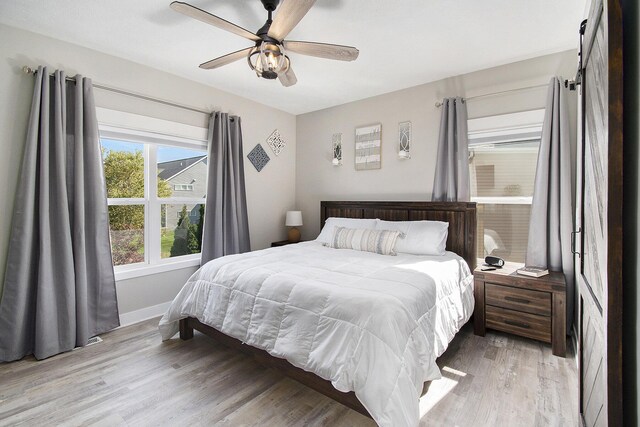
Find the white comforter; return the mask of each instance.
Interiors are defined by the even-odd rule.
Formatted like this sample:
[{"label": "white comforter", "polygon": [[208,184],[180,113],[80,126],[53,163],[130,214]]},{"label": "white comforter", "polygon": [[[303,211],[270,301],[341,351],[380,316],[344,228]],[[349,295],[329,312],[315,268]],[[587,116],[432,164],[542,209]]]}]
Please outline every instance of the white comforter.
[{"label": "white comforter", "polygon": [[163,339],[170,339],[178,330],[177,320],[191,316],[247,344],[257,347],[330,381],[339,391],[353,391],[380,426],[417,426],[419,421],[419,398],[425,381],[440,378],[440,373],[435,361],[459,329],[469,318],[473,309],[472,275],[463,259],[450,251],[444,256],[418,256],[410,255],[386,256],[365,252],[326,248],[315,241],[220,258],[205,264],[189,279],[161,320],[159,326]]}]

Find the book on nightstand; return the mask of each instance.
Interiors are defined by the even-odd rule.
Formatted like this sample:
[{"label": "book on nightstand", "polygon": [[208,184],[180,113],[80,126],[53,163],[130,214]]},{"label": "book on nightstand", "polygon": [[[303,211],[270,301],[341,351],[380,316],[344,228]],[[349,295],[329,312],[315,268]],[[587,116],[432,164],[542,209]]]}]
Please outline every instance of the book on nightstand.
[{"label": "book on nightstand", "polygon": [[539,277],[550,274],[548,269],[546,269],[538,267],[524,267],[517,270],[517,273],[523,275],[534,277]]}]

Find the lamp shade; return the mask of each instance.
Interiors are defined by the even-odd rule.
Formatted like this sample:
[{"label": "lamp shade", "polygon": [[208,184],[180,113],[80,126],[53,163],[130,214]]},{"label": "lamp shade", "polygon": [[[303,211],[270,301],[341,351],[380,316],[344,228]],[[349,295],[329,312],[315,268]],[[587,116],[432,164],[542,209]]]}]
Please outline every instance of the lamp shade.
[{"label": "lamp shade", "polygon": [[286,216],[286,220],[285,225],[288,226],[302,226],[303,224],[301,211],[287,211]]}]

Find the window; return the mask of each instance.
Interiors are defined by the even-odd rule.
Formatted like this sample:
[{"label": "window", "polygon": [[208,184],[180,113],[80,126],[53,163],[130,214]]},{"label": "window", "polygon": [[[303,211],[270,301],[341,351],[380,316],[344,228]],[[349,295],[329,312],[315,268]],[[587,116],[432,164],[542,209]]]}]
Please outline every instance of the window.
[{"label": "window", "polygon": [[[100,129],[108,202],[111,245],[116,275],[119,279],[138,275],[118,274],[146,269],[151,273],[173,268],[199,263],[206,190],[207,161],[206,140],[192,140],[160,133],[120,128],[101,124]],[[178,128],[185,125],[175,124]]]},{"label": "window", "polygon": [[193,191],[194,189],[194,185],[192,184],[174,184],[174,191]]},{"label": "window", "polygon": [[469,120],[469,160],[471,191],[471,200],[478,203],[477,234],[477,257],[482,258],[488,255],[498,256],[508,261],[524,262],[527,246],[531,207],[541,129],[544,109],[522,113],[518,113],[479,119]]}]

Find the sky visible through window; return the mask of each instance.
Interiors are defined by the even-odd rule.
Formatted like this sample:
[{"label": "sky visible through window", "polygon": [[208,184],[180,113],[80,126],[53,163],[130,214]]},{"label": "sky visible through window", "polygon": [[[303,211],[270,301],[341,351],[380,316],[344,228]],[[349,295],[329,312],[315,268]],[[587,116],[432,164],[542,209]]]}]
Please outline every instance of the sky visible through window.
[{"label": "sky visible through window", "polygon": [[[196,156],[201,155],[206,153],[184,148],[167,146],[161,146],[157,155],[159,163],[174,160],[189,158]],[[109,139],[101,138],[102,147],[106,150],[113,151],[123,151],[128,152],[143,151],[143,144]]]}]

